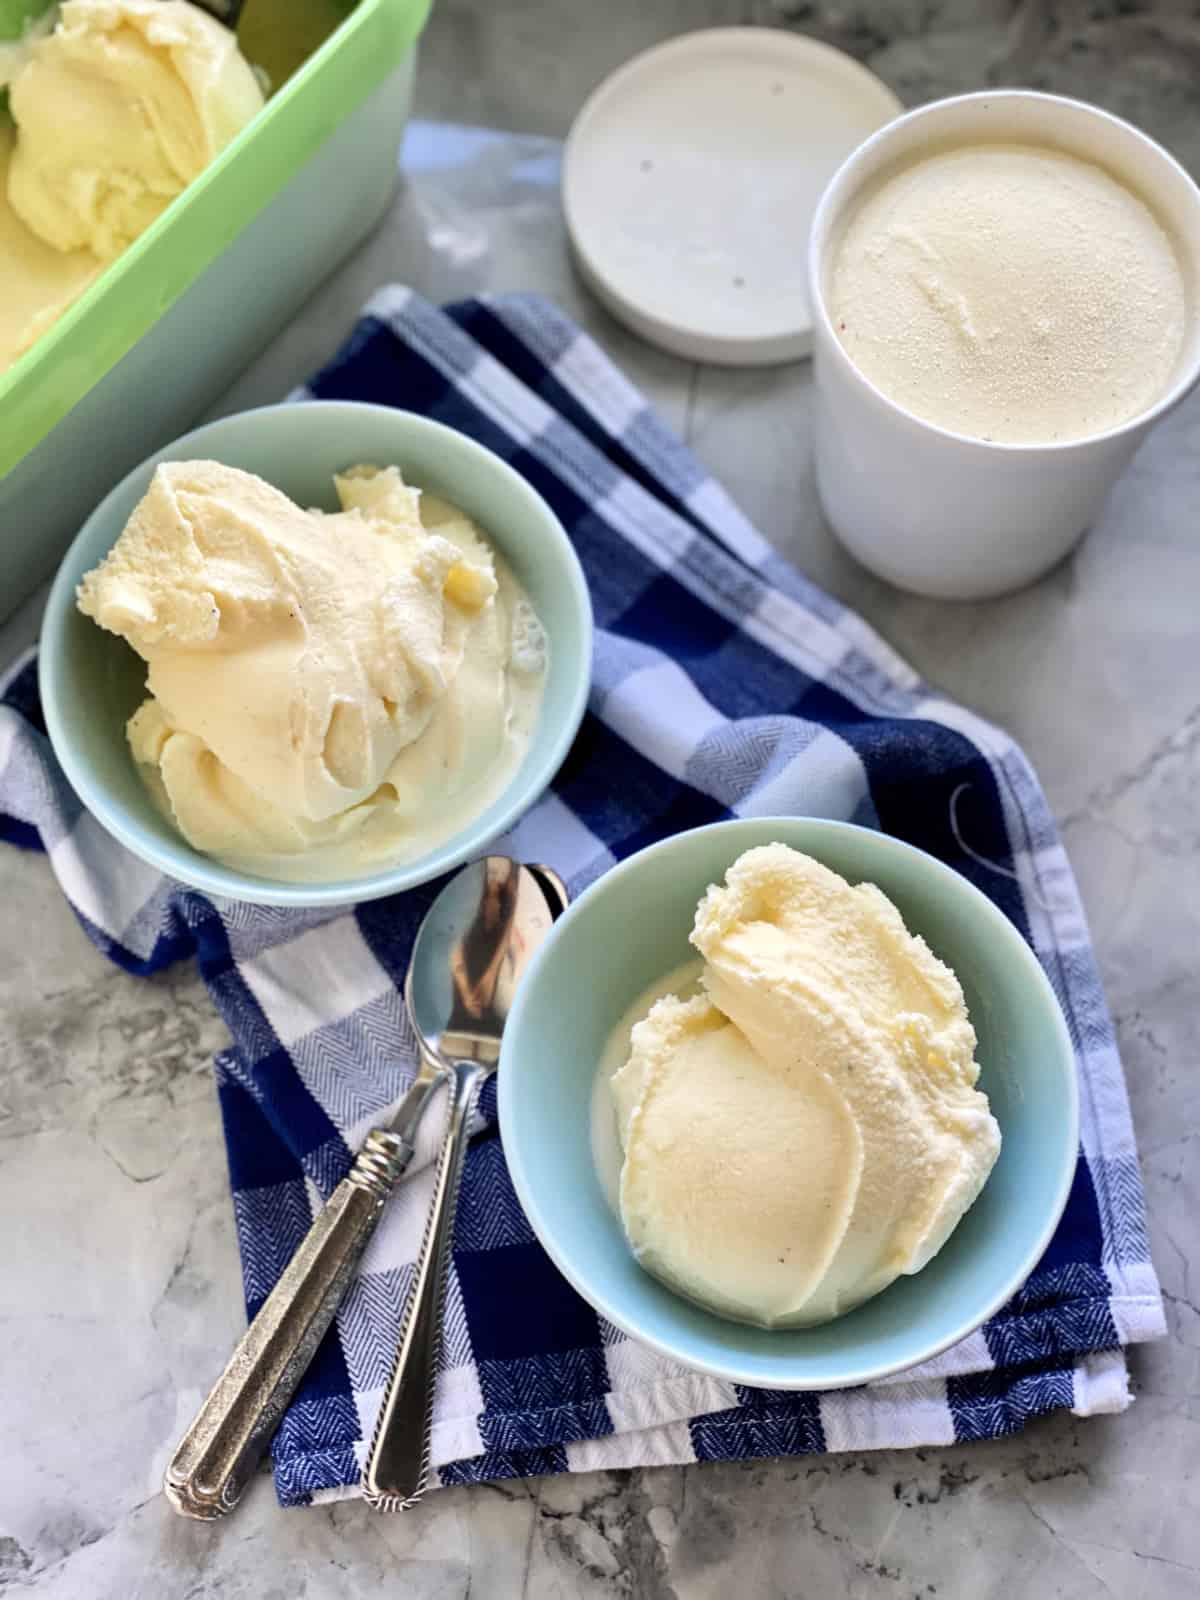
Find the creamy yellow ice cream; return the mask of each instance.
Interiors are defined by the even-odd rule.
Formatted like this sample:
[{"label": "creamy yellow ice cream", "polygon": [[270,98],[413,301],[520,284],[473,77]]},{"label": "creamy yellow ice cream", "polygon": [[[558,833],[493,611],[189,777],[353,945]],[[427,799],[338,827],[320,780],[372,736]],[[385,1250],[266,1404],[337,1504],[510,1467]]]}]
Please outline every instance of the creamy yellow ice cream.
[{"label": "creamy yellow ice cream", "polygon": [[307,511],[255,475],[210,461],[162,465],[109,556],[78,587],[80,610],[126,639],[148,663],[147,700],[128,723],[128,741],[144,775],[190,844],[241,868],[274,878],[320,880],[360,873],[428,851],[485,808],[511,778],[535,726],[543,679],[544,647],[536,618],[510,572],[473,523],[454,508],[405,485],[396,468],[355,467],[335,480],[341,512]]},{"label": "creamy yellow ice cream", "polygon": [[833,325],[852,360],[885,395],[923,419],[955,432],[1002,443],[1051,443],[1085,437],[1119,426],[1153,405],[1170,386],[1183,345],[1189,312],[1184,278],[1172,240],[1146,203],[1102,168],[1047,146],[978,144],[939,152],[891,174],[868,191],[851,215],[832,259],[828,290]]},{"label": "creamy yellow ice cream", "polygon": [[53,31],[30,42],[8,86],[15,134],[6,129],[0,156],[0,271],[6,303],[0,313],[0,370],[18,357],[105,266],[133,242],[263,106],[263,92],[231,33],[187,0],[66,0]]},{"label": "creamy yellow ice cream", "polygon": [[815,860],[779,844],[746,851],[699,905],[691,940],[703,958],[698,995],[659,997],[632,1030],[630,1057],[610,1081],[624,1155],[618,1194],[623,1225],[639,1262],[678,1291],[730,1317],[766,1326],[804,1325],[832,1319],[929,1262],[977,1196],[999,1152],[1000,1132],[976,1083],[975,1038],[958,979],[905,925],[892,903],[870,883],[854,887]]},{"label": "creamy yellow ice cream", "polygon": [[83,291],[103,267],[88,250],[61,252],[37,237],[22,221],[9,204],[4,178],[15,135],[0,119],[0,372],[26,350]]}]

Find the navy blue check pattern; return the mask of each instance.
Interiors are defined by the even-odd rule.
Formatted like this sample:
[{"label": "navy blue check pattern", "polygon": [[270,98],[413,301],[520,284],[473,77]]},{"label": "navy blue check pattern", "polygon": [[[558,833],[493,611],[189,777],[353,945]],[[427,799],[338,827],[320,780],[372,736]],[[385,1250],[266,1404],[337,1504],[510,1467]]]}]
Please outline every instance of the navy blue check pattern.
[{"label": "navy blue check pattern", "polygon": [[[347,347],[299,396],[352,398],[412,408],[467,433],[505,457],[544,494],[566,526],[587,572],[598,626],[589,714],[556,783],[499,847],[557,865],[575,893],[619,859],[670,832],[734,815],[800,813],[849,818],[917,843],[968,877],[1006,912],[1037,952],[1063,1005],[1077,1053],[1082,1103],[1082,1144],[1068,1211],[1042,1263],[1015,1299],[982,1329],[926,1366],[858,1390],[819,1395],[759,1393],[682,1370],[621,1334],[572,1292],[537,1244],[509,1183],[489,1089],[481,1105],[458,1212],[432,1456],[442,1484],[587,1468],[942,1443],[1002,1435],[1059,1406],[1084,1415],[1129,1403],[1123,1346],[1162,1333],[1162,1305],[1146,1242],[1142,1189],[1119,1061],[1074,880],[1043,796],[1025,759],[1004,734],[935,694],[867,627],[780,559],[596,346],[550,304],[525,297],[472,301],[441,311],[397,287],[373,300]],[[0,832],[18,847],[42,848],[89,935],[116,964],[137,975],[182,958],[196,960],[233,1040],[216,1065],[249,1314],[256,1311],[367,1130],[397,1103],[412,1075],[415,1052],[399,995],[412,938],[434,886],[342,913],[292,913],[216,902],[161,878],[124,853],[80,807],[48,751],[30,660],[10,674],[0,707]],[[353,1493],[387,1375],[429,1196],[431,1149],[423,1149],[280,1431],[273,1450],[278,1494],[286,1505]]]}]

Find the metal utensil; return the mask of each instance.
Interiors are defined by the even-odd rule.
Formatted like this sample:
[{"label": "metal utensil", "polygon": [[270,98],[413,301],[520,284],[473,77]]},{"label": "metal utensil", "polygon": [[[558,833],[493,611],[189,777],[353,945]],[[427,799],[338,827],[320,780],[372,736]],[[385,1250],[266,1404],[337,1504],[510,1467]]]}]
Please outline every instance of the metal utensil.
[{"label": "metal utensil", "polygon": [[[382,1214],[386,1200],[413,1158],[418,1126],[435,1089],[449,1076],[442,1060],[423,1049],[417,1076],[389,1125],[370,1130],[346,1178],[339,1184],[230,1358],[225,1369],[175,1451],[163,1480],[167,1501],[182,1515],[203,1520],[217,1519],[234,1509],[333,1317]],[[561,910],[567,895],[553,872],[539,868],[548,886],[539,890],[547,919]],[[426,922],[440,927],[445,919],[444,900],[458,906],[463,896],[457,877],[442,891],[427,913]],[[507,858],[489,857],[517,873],[521,869]],[[474,884],[478,864],[462,873]]]},{"label": "metal utensil", "polygon": [[362,1481],[364,1498],[378,1510],[395,1511],[417,1503],[428,1483],[435,1371],[441,1336],[441,1316],[456,1204],[466,1146],[466,1131],[477,1090],[498,1064],[502,1033],[520,977],[567,900],[565,886],[549,869],[522,867],[504,857],[489,857],[462,872],[423,925],[414,948],[405,991],[410,1015],[424,1050],[441,1064],[450,1079],[450,1113],[423,1243],[401,1330],[396,1362],[379,1415]]}]

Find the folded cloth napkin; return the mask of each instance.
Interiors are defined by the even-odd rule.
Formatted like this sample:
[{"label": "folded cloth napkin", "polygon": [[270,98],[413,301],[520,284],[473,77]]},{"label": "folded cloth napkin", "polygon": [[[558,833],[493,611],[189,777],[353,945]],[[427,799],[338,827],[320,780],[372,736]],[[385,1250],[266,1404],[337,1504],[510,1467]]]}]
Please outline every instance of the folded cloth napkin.
[{"label": "folded cloth napkin", "polygon": [[[936,695],[866,626],[780,559],[593,343],[551,305],[524,296],[472,301],[440,311],[398,287],[373,299],[346,349],[299,395],[401,404],[465,431],[504,457],[549,499],[586,568],[598,629],[589,714],[551,790],[495,848],[555,865],[576,893],[619,859],[670,832],[733,815],[801,813],[847,818],[894,833],[948,862],[994,899],[1033,945],[1064,1008],[1078,1058],[1083,1142],[1067,1211],[1045,1257],[1020,1294],[983,1328],[926,1366],[857,1390],[817,1394],[759,1392],[688,1372],[624,1337],[571,1291],[537,1244],[508,1181],[491,1088],[484,1094],[459,1206],[431,1455],[441,1484],[568,1470],[943,1443],[1002,1435],[1059,1406],[1085,1416],[1129,1403],[1123,1346],[1163,1332],[1162,1300],[1148,1254],[1143,1194],[1120,1064],[1075,884],[1045,800],[1023,755],[996,729]],[[287,912],[209,900],[142,867],[83,813],[48,751],[30,660],[9,677],[0,711],[0,829],[16,844],[42,847],[89,935],[123,969],[147,974],[184,955],[196,960],[234,1039],[216,1065],[249,1314],[258,1308],[367,1130],[396,1105],[413,1073],[413,1042],[399,997],[411,942],[430,888],[340,912]],[[390,1366],[433,1177],[426,1163],[398,1194],[273,1446],[278,1497],[290,1505],[354,1493]]]}]

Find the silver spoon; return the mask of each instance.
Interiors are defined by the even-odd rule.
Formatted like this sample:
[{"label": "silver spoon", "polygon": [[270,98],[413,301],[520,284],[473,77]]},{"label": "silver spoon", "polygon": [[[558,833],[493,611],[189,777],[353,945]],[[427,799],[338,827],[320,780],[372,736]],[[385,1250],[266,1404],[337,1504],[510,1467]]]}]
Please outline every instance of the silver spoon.
[{"label": "silver spoon", "polygon": [[[392,1190],[413,1159],[418,1126],[436,1088],[449,1076],[439,1057],[423,1049],[417,1076],[388,1126],[370,1130],[348,1174],[337,1187],[248,1329],[171,1459],[164,1478],[164,1495],[178,1513],[201,1520],[215,1520],[235,1508],[345,1293]],[[529,896],[522,902],[522,938],[537,940],[566,904],[566,890],[550,868],[526,869],[505,857],[489,857],[466,868],[443,889],[425,916],[413,953],[444,936],[448,915],[461,916],[475,906],[482,874],[509,874],[533,886],[541,920],[528,912]],[[412,1011],[411,967],[405,995]]]},{"label": "silver spoon", "polygon": [[408,1010],[423,1048],[450,1077],[450,1113],[428,1221],[400,1335],[396,1362],[380,1412],[362,1480],[363,1497],[379,1511],[396,1511],[416,1504],[428,1485],[435,1372],[441,1337],[442,1306],[469,1120],[478,1089],[498,1064],[502,1034],[521,975],[552,926],[552,896],[566,906],[565,886],[545,868],[531,870],[503,858],[490,857],[459,876],[422,927],[415,944],[406,987]]}]

